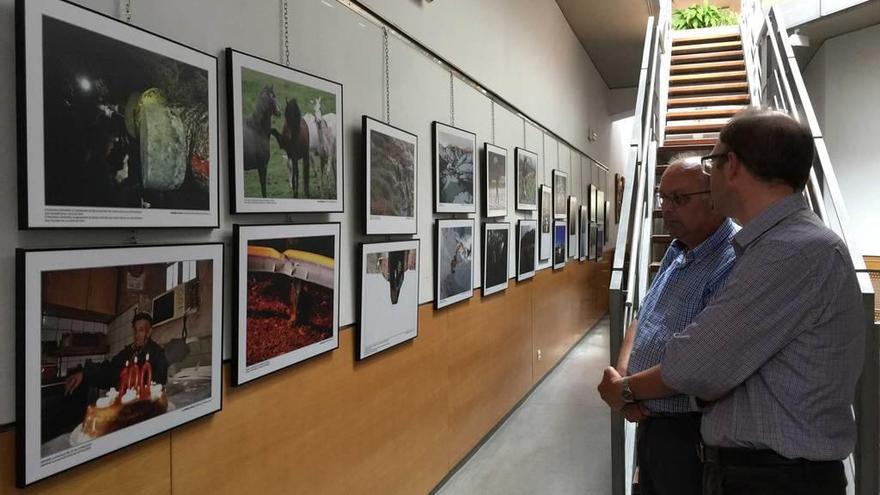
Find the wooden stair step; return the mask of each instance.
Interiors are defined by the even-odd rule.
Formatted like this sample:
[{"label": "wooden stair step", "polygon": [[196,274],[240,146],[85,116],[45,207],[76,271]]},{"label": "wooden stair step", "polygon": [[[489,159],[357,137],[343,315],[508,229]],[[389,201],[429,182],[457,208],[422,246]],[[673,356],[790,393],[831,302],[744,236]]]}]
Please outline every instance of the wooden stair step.
[{"label": "wooden stair step", "polygon": [[681,139],[665,140],[663,145],[658,148],[658,152],[679,152],[695,150],[711,150],[714,146],[717,139]]},{"label": "wooden stair step", "polygon": [[718,61],[683,64],[671,65],[671,74],[699,73],[715,71],[734,70],[745,70],[745,63],[743,59],[737,60],[724,60]]},{"label": "wooden stair step", "polygon": [[672,134],[697,134],[719,132],[726,123],[727,122],[719,122],[709,121],[711,122],[696,123],[677,125],[667,125],[665,132],[667,135]]},{"label": "wooden stair step", "polygon": [[667,122],[671,121],[697,119],[722,118],[730,118],[743,108],[742,106],[734,108],[728,108],[716,109],[710,108],[695,110],[685,110],[675,111],[671,110],[667,112]]},{"label": "wooden stair step", "polygon": [[676,46],[692,44],[700,44],[713,42],[734,41],[740,40],[740,33],[737,31],[729,31],[731,32],[710,33],[706,33],[694,35],[680,35],[677,33],[673,34],[673,46]]},{"label": "wooden stair step", "polygon": [[670,98],[667,102],[668,108],[695,107],[700,107],[718,105],[748,105],[750,101],[749,94],[735,94],[733,95],[701,96],[688,97]]},{"label": "wooden stair step", "polygon": [[745,70],[740,71],[733,71],[713,72],[686,74],[672,75],[669,80],[671,85],[676,85],[692,83],[697,83],[715,81],[747,81],[747,74]]},{"label": "wooden stair step", "polygon": [[727,41],[704,43],[676,46],[672,46],[672,56],[700,53],[718,52],[736,50],[741,50],[742,44],[740,40],[736,40],[734,41]]},{"label": "wooden stair step", "polygon": [[716,61],[729,60],[743,60],[743,52],[740,48],[736,50],[730,50],[702,53],[697,53],[677,55],[673,54],[671,58],[671,64],[675,65],[691,63]]},{"label": "wooden stair step", "polygon": [[671,243],[673,239],[671,235],[667,234],[653,234],[652,237],[652,243],[663,244],[667,244]]},{"label": "wooden stair step", "polygon": [[725,83],[713,83],[679,86],[669,87],[669,96],[682,96],[703,94],[724,93],[732,93],[741,92],[748,96],[748,82],[729,82]]}]

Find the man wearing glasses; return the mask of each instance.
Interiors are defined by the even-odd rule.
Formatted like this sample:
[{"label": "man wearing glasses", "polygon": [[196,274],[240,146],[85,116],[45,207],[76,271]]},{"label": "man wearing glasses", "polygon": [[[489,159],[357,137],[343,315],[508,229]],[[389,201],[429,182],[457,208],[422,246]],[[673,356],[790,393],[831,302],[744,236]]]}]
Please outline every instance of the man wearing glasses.
[{"label": "man wearing glasses", "polygon": [[711,198],[718,211],[744,226],[732,239],[737,260],[723,288],[689,326],[668,342],[659,366],[622,380],[611,367],[599,387],[604,400],[617,410],[629,401],[662,397],[676,391],[700,398],[706,404],[702,419],[704,491],[707,495],[817,494],[826,495],[846,494],[846,480],[842,462],[855,448],[856,429],[851,406],[863,362],[863,312],[857,280],[846,245],[811,212],[802,194],[813,163],[813,140],[809,129],[783,113],[752,109],[740,112],[723,129],[712,153],[701,161],[704,170],[710,177]]},{"label": "man wearing glasses", "polygon": [[[661,266],[642,304],[639,317],[628,329],[616,368],[621,375],[634,374],[658,365],[664,353],[665,346],[675,333],[683,331],[708,302],[722,284],[733,264],[735,256],[730,242],[737,229],[732,222],[716,212],[712,207],[709,195],[709,179],[702,173],[699,157],[674,159],[660,180],[658,203],[663,213],[663,222],[674,239],[665,253]],[[630,404],[624,407],[622,411],[629,421],[639,422],[637,447],[641,494],[646,495],[697,495],[701,493],[702,465],[697,448],[700,442],[700,417],[686,395],[676,396]]]}]

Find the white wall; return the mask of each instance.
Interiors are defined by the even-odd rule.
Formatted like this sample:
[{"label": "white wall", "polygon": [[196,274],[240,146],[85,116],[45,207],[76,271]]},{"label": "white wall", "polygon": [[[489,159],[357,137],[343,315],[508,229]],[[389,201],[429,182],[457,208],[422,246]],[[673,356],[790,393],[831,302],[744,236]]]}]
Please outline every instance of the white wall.
[{"label": "white wall", "polygon": [[880,216],[880,139],[880,62],[880,24],[830,39],[822,45],[804,72],[805,81],[822,129],[832,162],[850,218],[850,231],[854,233],[857,245],[864,255],[880,255],[880,231],[877,227]]},{"label": "white wall", "polygon": [[[612,128],[605,109],[607,89],[553,0],[482,0],[478,2],[437,2],[423,6],[417,1],[369,0],[367,4],[541,123],[601,161],[611,166]],[[230,216],[229,209],[225,117],[225,66],[220,60],[220,229],[142,230],[135,232],[138,243],[223,242],[227,243],[226,274],[231,273],[231,233],[233,223],[342,222],[340,321],[344,326],[357,320],[356,289],[362,210],[362,158],[360,128],[363,113],[382,119],[384,93],[381,30],[335,0],[290,0],[291,63],[295,67],[344,84],[344,174],[345,214],[319,214]],[[15,248],[125,245],[133,234],[131,230],[30,232],[17,232],[15,76],[14,71],[14,0],[0,0],[0,148],[4,155],[0,167],[0,305],[0,425],[14,420]],[[237,0],[134,0],[132,24],[217,56],[228,46],[272,60],[280,59],[280,9],[278,0],[258,0],[243,4]],[[419,235],[421,247],[420,301],[433,300],[433,223],[431,121],[449,122],[449,73],[399,39],[391,38],[391,123],[419,135]],[[549,181],[552,167],[559,167],[584,183],[595,182],[611,200],[613,174],[601,174],[593,162],[507,110],[495,106],[495,143],[509,150],[508,176],[512,180],[514,147],[525,147],[539,153],[539,176]],[[484,141],[492,141],[491,102],[471,86],[455,80],[455,125],[475,132],[480,150]],[[118,0],[76,0],[80,4],[116,17]],[[228,358],[232,328],[230,286],[225,289],[225,354]],[[512,212],[508,219],[515,233],[516,219],[537,216]],[[597,142],[586,141],[588,128],[600,134]],[[584,196],[584,189],[572,181],[572,194]],[[475,287],[480,285],[480,271],[475,269]],[[509,204],[514,205],[511,181]],[[474,252],[480,252],[478,235]],[[473,265],[481,267],[479,254]]]}]

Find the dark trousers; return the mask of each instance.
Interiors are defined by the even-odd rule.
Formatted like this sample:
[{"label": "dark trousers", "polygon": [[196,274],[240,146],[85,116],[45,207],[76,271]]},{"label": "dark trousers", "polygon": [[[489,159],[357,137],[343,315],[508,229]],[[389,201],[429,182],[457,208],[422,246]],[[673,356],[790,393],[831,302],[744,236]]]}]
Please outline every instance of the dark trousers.
[{"label": "dark trousers", "polygon": [[786,464],[775,464],[772,460],[762,465],[756,465],[747,459],[741,459],[730,462],[707,455],[704,467],[704,495],[845,495],[847,482],[842,461],[790,461]]},{"label": "dark trousers", "polygon": [[698,446],[700,442],[700,414],[695,414],[670,416],[653,416],[640,423],[637,430],[637,454],[639,469],[639,487],[641,495],[701,495],[703,468],[698,453]]}]

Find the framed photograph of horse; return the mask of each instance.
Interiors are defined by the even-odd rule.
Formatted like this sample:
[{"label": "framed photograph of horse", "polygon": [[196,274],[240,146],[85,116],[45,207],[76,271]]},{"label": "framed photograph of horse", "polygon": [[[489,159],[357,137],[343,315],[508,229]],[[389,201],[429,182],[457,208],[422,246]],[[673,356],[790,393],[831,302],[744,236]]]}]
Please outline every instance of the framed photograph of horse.
[{"label": "framed photograph of horse", "polygon": [[365,196],[366,234],[417,234],[418,178],[417,170],[418,156],[418,136],[363,115],[363,131],[365,151]]},{"label": "framed photograph of horse", "polygon": [[225,246],[221,243],[34,250],[16,250],[17,383],[17,486],[29,485],[220,410],[222,403],[223,263]]},{"label": "framed photograph of horse", "polygon": [[436,241],[437,239],[435,308],[439,309],[464,300],[473,297],[474,269],[474,245],[475,223],[473,219],[457,219],[453,220],[437,220]]},{"label": "framed photograph of horse", "polygon": [[233,213],[254,213],[343,212],[343,135],[342,131],[343,86],[339,83],[228,48],[226,54],[229,132],[229,148]]},{"label": "framed photograph of horse", "polygon": [[357,350],[357,359],[361,360],[412,339],[418,337],[419,252],[420,241],[415,239],[394,242],[366,243],[362,245],[362,264],[360,294],[360,315]]},{"label": "framed photograph of horse", "polygon": [[538,186],[537,177],[538,155],[530,151],[516,147],[515,149],[516,195],[516,209],[524,211],[534,211],[538,209]]},{"label": "framed photograph of horse", "polygon": [[434,121],[433,126],[433,133],[435,176],[435,213],[476,213],[475,197],[476,193],[475,177],[476,135],[468,131]]},{"label": "framed photograph of horse", "polygon": [[338,347],[340,275],[340,223],[321,223],[316,224],[258,225],[234,225],[233,236],[236,266],[233,284],[236,296],[234,308],[236,334],[233,340],[233,384],[237,386],[285,368]]},{"label": "framed photograph of horse", "polygon": [[18,135],[19,224],[21,229],[219,227],[217,58],[97,12],[63,0],[17,0],[16,5],[16,48]]}]

